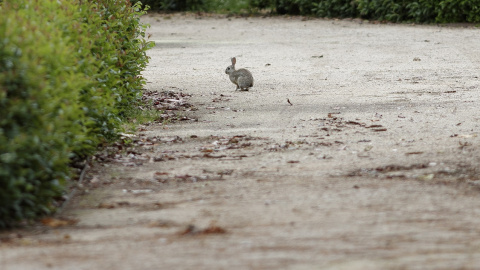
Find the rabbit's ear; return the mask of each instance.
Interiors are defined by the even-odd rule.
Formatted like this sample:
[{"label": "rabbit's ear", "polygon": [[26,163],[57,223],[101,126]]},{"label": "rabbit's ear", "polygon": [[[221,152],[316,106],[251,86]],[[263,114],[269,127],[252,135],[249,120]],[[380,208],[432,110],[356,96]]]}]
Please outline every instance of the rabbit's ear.
[{"label": "rabbit's ear", "polygon": [[236,59],[234,56],[232,59],[231,57],[232,65],[234,65],[236,64]]}]

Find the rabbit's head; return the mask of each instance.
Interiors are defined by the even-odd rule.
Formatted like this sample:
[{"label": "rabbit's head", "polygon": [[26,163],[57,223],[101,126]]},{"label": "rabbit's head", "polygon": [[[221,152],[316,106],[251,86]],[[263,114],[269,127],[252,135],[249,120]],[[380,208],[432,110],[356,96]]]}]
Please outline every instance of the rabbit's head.
[{"label": "rabbit's head", "polygon": [[235,67],[236,59],[234,56],[232,59],[231,57],[232,65],[228,66],[225,71],[226,74],[230,74],[234,72],[235,71]]}]

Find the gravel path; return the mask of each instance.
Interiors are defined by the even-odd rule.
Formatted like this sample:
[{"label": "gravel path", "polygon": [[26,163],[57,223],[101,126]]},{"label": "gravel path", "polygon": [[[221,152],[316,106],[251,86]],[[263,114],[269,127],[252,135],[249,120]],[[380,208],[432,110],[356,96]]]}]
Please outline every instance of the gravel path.
[{"label": "gravel path", "polygon": [[[480,35],[476,28],[376,24],[337,20],[303,20],[299,18],[228,18],[187,15],[150,15],[142,19],[152,25],[149,31],[157,45],[150,52],[152,59],[145,73],[149,97],[176,119],[142,127],[135,136],[99,154],[87,172],[83,187],[59,217],[32,228],[0,234],[0,269],[18,269],[480,269],[480,198],[478,81],[480,62]],[[250,69],[255,79],[255,86],[249,91],[237,91],[224,72],[234,55],[238,66]]]}]

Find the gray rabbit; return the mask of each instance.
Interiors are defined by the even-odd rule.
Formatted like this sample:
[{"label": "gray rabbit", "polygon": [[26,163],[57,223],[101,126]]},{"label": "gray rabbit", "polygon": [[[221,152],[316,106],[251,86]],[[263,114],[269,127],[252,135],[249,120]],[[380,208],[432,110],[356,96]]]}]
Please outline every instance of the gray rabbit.
[{"label": "gray rabbit", "polygon": [[226,70],[225,71],[226,74],[228,74],[231,81],[233,83],[237,86],[236,90],[240,89],[241,90],[248,91],[249,87],[253,87],[254,80],[252,75],[250,71],[247,70],[242,68],[242,69],[235,70],[236,59],[234,56],[232,59],[231,57],[232,65],[228,66]]}]

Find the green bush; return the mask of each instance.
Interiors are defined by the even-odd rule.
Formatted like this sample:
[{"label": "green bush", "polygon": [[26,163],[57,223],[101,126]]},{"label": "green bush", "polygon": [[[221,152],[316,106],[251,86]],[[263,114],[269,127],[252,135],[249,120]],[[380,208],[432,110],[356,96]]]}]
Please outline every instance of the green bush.
[{"label": "green bush", "polygon": [[0,116],[0,204],[0,227],[9,226],[20,220],[28,220],[54,211],[55,198],[61,195],[72,174],[69,165],[72,160],[92,153],[100,143],[116,137],[122,123],[139,97],[144,80],[140,73],[149,61],[145,51],[153,45],[145,41],[145,26],[140,24],[139,17],[144,13],[139,4],[131,6],[128,0],[107,0],[94,3],[78,0],[13,0],[0,4]]},{"label": "green bush", "polygon": [[360,15],[364,18],[383,21],[384,20],[389,21],[400,22],[406,19],[405,4],[406,1],[392,0],[360,0],[358,6]]},{"label": "green bush", "polygon": [[415,1],[411,0],[358,0],[358,8],[361,16],[368,19],[393,21],[394,22],[400,22],[405,21],[409,22],[430,23],[434,22],[443,23],[468,22],[475,23],[480,22],[480,0],[419,0]]},{"label": "green bush", "polygon": [[151,6],[153,10],[162,11],[197,11],[243,13],[248,12],[252,13],[261,10],[267,10],[277,14],[285,14],[340,18],[349,17],[359,17],[372,20],[399,22],[408,22],[431,23],[435,22],[444,23],[465,22],[480,23],[480,0],[236,0],[146,0],[145,3]]},{"label": "green bush", "polygon": [[209,7],[209,3],[212,0],[145,0],[141,1],[132,1],[135,3],[142,3],[145,5],[149,6],[152,10],[161,11],[213,11],[209,9],[213,7]]},{"label": "green bush", "polygon": [[196,11],[230,13],[244,13],[249,11],[253,5],[251,4],[251,0],[146,0],[141,2],[149,6],[154,10],[166,12],[175,11]]},{"label": "green bush", "polygon": [[354,17],[358,17],[358,11],[357,2],[353,0],[330,0],[326,1],[316,1],[313,5],[312,11],[316,16],[320,17],[337,18]]},{"label": "green bush", "polygon": [[[140,16],[145,13],[140,3],[130,6],[128,0],[100,0],[95,3],[84,2],[79,9],[79,21],[83,27],[76,25],[67,31],[67,35],[74,35],[78,32],[77,42],[84,42],[77,45],[81,48],[79,52],[83,67],[82,71],[90,78],[91,84],[82,90],[81,102],[84,106],[84,110],[93,123],[88,126],[90,133],[97,137],[95,141],[102,141],[115,139],[123,119],[127,118],[131,110],[135,110],[141,96],[141,90],[145,82],[140,72],[145,68],[148,62],[147,50],[152,47],[153,43],[145,41],[145,35],[146,25],[140,24]],[[86,64],[85,59],[89,59],[93,57],[93,64]],[[78,154],[82,152],[74,151]]]},{"label": "green bush", "polygon": [[409,3],[405,5],[406,11],[409,16],[408,20],[411,21],[418,23],[427,22],[431,22],[435,21],[435,17],[436,15],[435,10],[436,2],[438,1],[432,0],[421,0],[417,1],[412,1]]},{"label": "green bush", "polygon": [[[145,82],[140,72],[145,68],[148,62],[148,58],[146,51],[154,45],[145,40],[145,34],[146,26],[140,23],[140,16],[146,13],[141,8],[141,3],[137,3],[132,6],[129,5],[129,0],[97,0],[96,14],[100,15],[100,21],[103,31],[94,30],[93,40],[95,40],[95,45],[92,51],[95,54],[102,64],[100,69],[105,76],[99,80],[109,83],[103,84],[104,88],[109,89],[114,98],[116,113],[121,117],[126,117],[131,109],[140,101],[142,88]],[[86,21],[90,25],[97,25],[97,21]]]},{"label": "green bush", "polygon": [[0,122],[0,227],[4,227],[16,220],[33,218],[39,214],[48,213],[53,209],[53,198],[60,195],[62,187],[69,175],[69,144],[83,139],[84,134],[80,125],[73,124],[87,121],[78,102],[80,90],[88,84],[88,80],[83,74],[75,72],[78,59],[74,59],[75,52],[70,41],[63,38],[62,34],[51,21],[53,16],[62,23],[69,19],[59,13],[53,13],[52,5],[38,5],[39,11],[27,7],[27,2],[18,2],[10,6],[5,3],[0,12],[0,115],[2,115]]},{"label": "green bush", "polygon": [[461,22],[480,22],[480,1],[476,0],[443,0],[438,3],[435,10],[437,15],[435,19],[438,23]]}]

